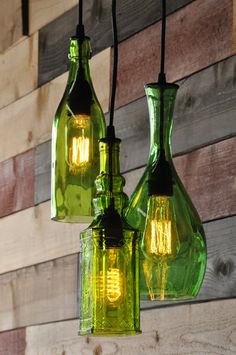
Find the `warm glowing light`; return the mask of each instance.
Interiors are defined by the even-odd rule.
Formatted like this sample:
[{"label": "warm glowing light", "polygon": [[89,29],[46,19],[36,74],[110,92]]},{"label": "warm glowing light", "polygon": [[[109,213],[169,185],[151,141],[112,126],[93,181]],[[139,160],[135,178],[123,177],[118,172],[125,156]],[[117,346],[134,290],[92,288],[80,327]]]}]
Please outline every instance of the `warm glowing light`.
[{"label": "warm glowing light", "polygon": [[68,163],[71,175],[78,173],[80,169],[88,167],[90,158],[90,152],[91,148],[90,143],[90,117],[86,115],[73,115],[69,126],[68,133]]},{"label": "warm glowing light", "polygon": [[[151,300],[165,300],[167,288],[168,268],[168,261],[175,258],[179,251],[180,247],[180,243],[176,223],[174,211],[172,204],[171,197],[167,196],[158,196],[154,195],[149,198],[144,236],[142,246],[143,251],[147,258],[143,264],[143,268],[149,292],[149,296]],[[157,272],[156,276],[158,281],[158,289],[157,293],[154,293],[152,287],[152,270],[153,266]]]},{"label": "warm glowing light", "polygon": [[71,158],[71,164],[73,165],[80,166],[86,164],[89,160],[89,139],[83,136],[79,137],[73,137],[72,139]]},{"label": "warm glowing light", "polygon": [[143,246],[144,252],[147,256],[153,258],[170,257],[176,255],[178,252],[180,244],[177,229],[175,223],[175,217],[172,212],[171,206],[170,197],[164,196],[151,196],[149,202],[146,224],[144,234],[144,241]]},{"label": "warm glowing light", "polygon": [[171,221],[170,220],[158,221],[152,220],[151,223],[151,241],[150,252],[159,255],[163,256],[164,255],[171,255],[172,253],[171,226]]},{"label": "warm glowing light", "polygon": [[122,282],[121,278],[121,274],[119,269],[114,269],[110,268],[109,270],[108,268],[106,280],[107,282],[107,296],[108,300],[112,303],[117,301],[121,296],[122,292],[122,287],[121,282]]},{"label": "warm glowing light", "polygon": [[123,273],[121,269],[124,265],[119,265],[118,257],[119,249],[115,248],[109,248],[104,256],[103,265],[104,269],[100,271],[99,281],[97,285],[98,287],[98,292],[100,300],[108,301],[110,305],[115,306],[122,301],[124,292],[123,287],[124,289],[123,282]]}]

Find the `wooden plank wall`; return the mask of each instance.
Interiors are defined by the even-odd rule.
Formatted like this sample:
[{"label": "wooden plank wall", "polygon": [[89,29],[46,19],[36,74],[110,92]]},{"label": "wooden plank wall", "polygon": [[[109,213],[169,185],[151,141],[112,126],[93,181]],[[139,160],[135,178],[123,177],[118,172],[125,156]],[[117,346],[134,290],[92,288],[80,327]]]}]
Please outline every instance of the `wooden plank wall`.
[{"label": "wooden plank wall", "polygon": [[[142,335],[134,338],[82,338],[77,336],[78,320],[77,285],[79,233],[86,225],[62,224],[50,221],[50,142],[53,116],[65,86],[68,66],[67,59],[68,39],[74,32],[78,15],[77,0],[29,0],[29,38],[22,34],[21,0],[8,1],[2,0],[0,17],[0,246],[0,355],[131,354],[236,354],[236,318],[236,131],[236,34],[235,30],[236,0],[167,0],[167,78],[179,84],[174,116],[173,148],[175,166],[204,223],[208,247],[207,271],[200,294],[192,303],[142,303]],[[143,85],[156,79],[158,73],[160,38],[160,0],[119,0],[118,5],[118,18],[120,58],[115,118],[118,136],[122,138],[121,167],[126,179],[126,193],[130,195],[142,174],[148,157],[149,141],[148,113]],[[95,88],[105,114],[109,106],[112,45],[110,10],[111,0],[85,0],[84,5],[86,29],[91,38],[94,54],[91,65]]]}]

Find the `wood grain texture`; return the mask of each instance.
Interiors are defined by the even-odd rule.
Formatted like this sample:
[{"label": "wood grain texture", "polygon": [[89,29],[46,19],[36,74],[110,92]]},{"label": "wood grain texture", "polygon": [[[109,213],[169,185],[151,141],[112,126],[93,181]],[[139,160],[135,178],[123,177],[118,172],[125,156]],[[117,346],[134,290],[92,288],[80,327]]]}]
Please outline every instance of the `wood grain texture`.
[{"label": "wood grain texture", "polygon": [[77,297],[74,291],[77,283],[77,268],[73,267],[77,264],[77,258],[78,254],[51,261],[44,264],[37,265],[11,273],[4,274],[0,278],[1,299],[5,301],[0,304],[0,331],[24,326],[25,325],[41,323],[61,319],[75,317],[77,306]]},{"label": "wood grain texture", "polygon": [[[8,273],[0,275],[0,282],[1,296],[3,301],[0,305],[0,331],[28,325],[74,318],[77,318],[77,297],[78,291],[77,287],[78,253],[73,255],[67,256],[38,265],[32,266]],[[211,300],[219,298],[229,298],[236,297],[236,242],[235,238],[236,228],[236,217],[232,217],[221,220],[208,223],[204,225],[206,233],[208,248],[208,261],[205,279],[200,293],[198,297],[195,301]],[[142,308],[167,306],[165,302],[160,302],[152,303],[142,302]],[[47,254],[48,246],[38,246],[38,252],[42,252],[41,258],[45,258]],[[58,231],[58,237],[64,240],[65,247],[68,242],[68,235],[63,234],[61,228]],[[25,260],[29,258],[29,254],[31,250],[30,244],[27,248],[28,254],[25,253],[26,246],[23,253]],[[79,250],[79,232],[78,230],[75,252]],[[54,239],[54,248],[58,251],[59,244]],[[50,244],[49,237],[45,243]]]},{"label": "wood grain texture", "polygon": [[236,331],[236,300],[222,301],[193,305],[187,305],[143,312],[141,315],[141,322],[143,334],[135,337],[78,337],[77,333],[78,325],[78,320],[70,321],[27,328],[26,335],[27,342],[26,355],[36,355],[87,354],[148,355],[154,355],[158,354],[165,355],[177,355],[181,354],[196,355],[202,354],[227,355],[234,355],[236,352],[236,345],[235,341]]},{"label": "wood grain texture", "polygon": [[[39,56],[39,85],[46,83],[67,70],[67,64],[68,40],[75,32],[78,17],[77,12],[77,8],[73,8],[54,21],[43,28],[39,33],[39,45],[40,49]],[[117,21],[119,32],[119,40],[121,41],[146,27],[159,19],[160,19],[160,8],[161,4],[159,1],[151,0],[122,0],[117,3]],[[84,21],[87,35],[91,37],[93,52],[97,53],[113,44],[112,37],[110,14],[111,12],[111,4],[110,0],[86,0],[84,3]],[[167,13],[170,13],[191,2],[191,0],[169,0],[167,3]]]},{"label": "wood grain texture", "polygon": [[[173,153],[179,155],[195,149],[218,141],[236,134],[236,83],[235,79],[236,61],[235,55],[201,71],[185,79],[178,82],[180,86],[177,96],[174,114],[173,143]],[[147,161],[149,148],[149,122],[146,96],[116,110],[115,114],[116,130],[117,136],[122,139],[121,150],[121,168],[122,172],[127,172],[145,165]],[[36,204],[50,199],[50,142],[46,142],[36,148],[36,179],[35,202]],[[43,175],[41,172],[41,164],[43,164]]]},{"label": "wood grain texture", "polygon": [[29,0],[29,12],[30,32],[31,34],[35,32],[50,22],[70,9],[78,4],[78,0],[41,0]]},{"label": "wood grain texture", "polygon": [[1,91],[0,100],[0,108],[1,108],[17,100],[21,97],[34,90],[37,86],[38,53],[38,35],[37,33],[32,36],[25,39],[2,54],[0,54],[0,93]]},{"label": "wood grain texture", "polygon": [[[170,82],[178,80],[217,62],[234,54],[232,38],[233,18],[233,0],[196,0],[186,7],[170,16],[167,21],[166,56],[166,66],[167,78]],[[156,82],[159,69],[160,35],[160,23],[156,23],[125,41],[120,46],[120,55],[117,94],[116,106],[120,107],[138,98],[143,96],[143,85],[149,82]]]},{"label": "wood grain texture", "polygon": [[[228,139],[196,150],[192,152],[174,158],[174,162],[178,173],[181,179],[196,207],[203,221],[205,221],[222,218],[231,215],[236,214],[236,185],[235,181],[236,171],[236,161],[234,157],[236,156],[236,137]],[[35,204],[50,199],[50,156],[48,155],[50,147],[48,142],[36,148],[36,174],[35,197]],[[144,168],[128,172],[125,176],[127,183],[126,190],[129,196],[133,191],[142,175]],[[40,173],[40,165],[44,161],[43,174]],[[131,149],[136,150],[135,141]]]},{"label": "wood grain texture", "polygon": [[19,329],[2,333],[0,333],[0,355],[25,355],[26,341],[26,333],[24,328],[20,329]]},{"label": "wood grain texture", "polygon": [[9,6],[9,0],[1,0],[0,22],[1,26],[0,37],[0,55],[18,41],[23,38],[22,33],[22,27],[21,4],[21,0],[11,0],[11,6]]},{"label": "wood grain texture", "polygon": [[[186,152],[217,141],[236,134],[236,83],[235,79],[236,61],[236,56],[233,56],[201,71],[179,82],[180,87],[177,94],[176,103],[174,113],[173,142],[173,154],[182,154]],[[149,120],[146,96],[118,109],[115,114],[117,136],[122,139],[121,150],[121,168],[123,172],[145,165],[147,161],[149,148]]]},{"label": "wood grain texture", "polygon": [[[43,86],[4,108],[0,110],[0,138],[1,142],[0,157],[0,162],[17,155],[51,138],[51,129],[54,115],[65,88],[68,73],[66,73],[51,82]],[[94,86],[102,106],[105,113],[108,109],[108,103],[110,87],[110,47],[93,58],[91,62],[91,70]]]},{"label": "wood grain texture", "polygon": [[[221,218],[236,214],[236,162],[235,158],[236,154],[236,137],[234,137],[218,143],[205,147],[184,155],[180,156],[174,158],[174,164],[180,178],[198,211],[202,220],[207,221]],[[141,168],[125,174],[126,184],[125,190],[129,192],[135,188],[145,169]]]},{"label": "wood grain texture", "polygon": [[0,172],[1,170],[0,179],[0,217],[5,216],[17,211],[30,207],[34,205],[34,186],[35,178],[34,174],[35,166],[35,150],[33,149],[1,163],[0,164]]},{"label": "wood grain texture", "polygon": [[174,161],[177,171],[181,179],[192,199],[200,215],[202,220],[206,221],[224,217],[236,214],[236,137],[232,138],[206,147],[180,157],[176,157]]},{"label": "wood grain texture", "polygon": [[0,242],[1,246],[0,251],[0,274],[27,266],[36,264],[70,254],[75,253],[79,250],[79,234],[85,227],[85,225],[77,224],[58,223],[50,220],[50,205],[48,202],[38,206],[30,208],[0,219]]}]

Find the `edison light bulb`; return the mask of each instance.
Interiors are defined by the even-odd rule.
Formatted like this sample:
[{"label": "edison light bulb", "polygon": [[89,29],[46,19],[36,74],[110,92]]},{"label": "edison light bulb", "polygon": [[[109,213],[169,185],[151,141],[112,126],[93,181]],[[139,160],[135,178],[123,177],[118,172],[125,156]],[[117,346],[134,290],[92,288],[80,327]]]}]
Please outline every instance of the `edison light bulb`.
[{"label": "edison light bulb", "polygon": [[[170,196],[161,196],[153,195],[149,197],[146,221],[142,244],[143,251],[147,258],[143,265],[145,276],[146,274],[147,285],[151,279],[151,275],[150,277],[152,263],[156,265],[159,288],[160,300],[165,300],[165,295],[168,266],[168,261],[176,257],[180,248],[180,243],[176,224],[174,212]],[[151,300],[155,300],[155,295],[153,295],[149,287],[149,295]]]},{"label": "edison light bulb", "polygon": [[98,298],[102,299],[107,302],[112,306],[117,307],[120,302],[122,302],[124,293],[124,289],[123,274],[121,268],[123,267],[119,261],[119,249],[115,248],[108,248],[104,257],[103,263],[106,270],[101,271],[100,274],[98,286],[99,290],[98,290],[100,297]]},{"label": "edison light bulb", "polygon": [[84,170],[90,166],[91,137],[91,133],[90,116],[83,114],[77,115],[72,115],[68,125],[67,135],[68,139],[67,150],[68,148],[68,160],[69,170],[72,175],[75,175]]},{"label": "edison light bulb", "polygon": [[170,258],[174,257],[178,253],[180,246],[179,238],[175,220],[175,216],[171,204],[171,197],[165,196],[158,196],[154,195],[149,198],[147,214],[146,223],[144,232],[143,245],[142,247],[145,255],[150,258],[157,262],[162,258]]}]

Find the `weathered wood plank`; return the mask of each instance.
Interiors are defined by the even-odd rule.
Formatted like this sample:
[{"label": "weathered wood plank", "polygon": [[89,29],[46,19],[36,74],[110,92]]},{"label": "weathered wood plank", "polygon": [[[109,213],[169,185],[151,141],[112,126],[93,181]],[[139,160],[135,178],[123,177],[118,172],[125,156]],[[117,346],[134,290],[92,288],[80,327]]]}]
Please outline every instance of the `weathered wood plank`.
[{"label": "weathered wood plank", "polygon": [[[39,33],[39,45],[40,49],[39,56],[39,85],[46,83],[67,70],[67,64],[68,40],[75,32],[76,25],[78,20],[77,8],[74,8],[63,15],[43,28]],[[142,0],[122,0],[117,3],[117,20],[119,31],[119,40],[121,41],[146,27],[156,21],[160,18],[160,10],[161,2],[153,0],[145,0],[145,4]],[[95,1],[97,0],[86,0],[84,3],[84,19],[86,32],[91,38],[93,51],[96,53],[112,45],[111,18],[111,2],[108,0]],[[169,0],[167,3],[167,12],[170,13],[191,2],[193,0]]]},{"label": "weathered wood plank", "polygon": [[21,97],[34,90],[37,86],[38,53],[38,35],[37,33],[32,36],[25,39],[2,54],[0,54],[0,79],[1,77],[0,86],[1,95],[0,98],[0,108],[4,107],[12,102],[17,100]]},{"label": "weathered wood plank", "polygon": [[0,274],[27,266],[36,264],[70,254],[75,253],[79,250],[79,232],[84,229],[85,225],[58,223],[50,220],[50,205],[48,202],[38,206],[30,208],[0,219],[0,242],[1,246],[0,251]]},{"label": "weathered wood plank", "polygon": [[206,221],[224,217],[236,214],[236,187],[235,183],[236,169],[236,137],[211,145],[182,156],[176,157],[174,161],[177,170],[181,179],[192,199],[203,221]]},{"label": "weathered wood plank", "polygon": [[[178,80],[217,62],[234,54],[232,36],[233,20],[233,0],[196,0],[186,7],[170,16],[167,22],[166,57],[166,66],[167,78],[170,82]],[[160,23],[156,23],[123,42],[120,46],[120,56],[116,106],[120,107],[138,98],[143,96],[143,85],[149,82],[157,81],[159,67],[160,27]]]},{"label": "weathered wood plank", "polygon": [[26,341],[26,332],[24,328],[15,330],[7,332],[1,333],[0,334],[0,355],[25,355]]},{"label": "weathered wood plank", "polygon": [[[198,211],[202,220],[207,221],[224,217],[236,214],[236,190],[235,186],[236,166],[236,161],[234,158],[236,155],[236,137],[234,137],[200,149],[184,155],[180,156],[174,158],[174,163],[177,171],[186,189]],[[126,191],[132,192],[144,172],[144,167],[123,175],[126,177]]]},{"label": "weathered wood plank", "polygon": [[0,164],[0,172],[1,170],[0,179],[0,217],[5,216],[17,211],[30,207],[34,205],[34,186],[35,178],[34,174],[35,166],[35,150],[33,149],[1,163]]},{"label": "weathered wood plank", "polygon": [[[64,91],[67,79],[67,73],[47,84],[29,94],[17,101],[0,110],[0,139],[1,143],[0,156],[0,162],[23,152],[51,138],[51,130],[54,114]],[[91,70],[94,86],[104,112],[108,111],[108,104],[110,88],[110,47],[93,58],[91,62]],[[21,66],[17,69],[21,72]]]},{"label": "weathered wood plank", "polygon": [[[173,142],[173,154],[182,154],[186,152],[231,136],[236,135],[236,83],[235,78],[236,60],[236,56],[233,56],[201,71],[179,82],[180,87],[177,94],[176,103],[174,113]],[[115,120],[117,128],[117,135],[122,138],[121,153],[121,159],[122,171],[128,171],[146,164],[149,150],[149,129],[147,101],[144,97],[116,110]]]},{"label": "weathered wood plank", "polygon": [[64,0],[60,1],[56,0],[29,0],[29,12],[30,32],[31,34],[35,32],[50,22],[70,9],[78,4],[78,0]]},{"label": "weathered wood plank", "polygon": [[[22,326],[73,318],[77,318],[77,284],[78,254],[68,256],[41,264],[0,275],[0,281],[1,299],[4,300],[0,305],[0,331]],[[206,274],[204,284],[198,297],[195,301],[211,300],[219,298],[229,298],[236,297],[236,241],[235,237],[236,229],[236,217],[232,217],[208,223],[204,225],[206,233],[208,248],[208,261]],[[160,307],[167,304],[162,302],[150,303],[143,302],[142,308],[154,306]],[[63,235],[61,228],[58,231],[58,237],[64,240],[64,245],[67,246],[68,240],[68,235]],[[79,231],[78,229],[76,242],[75,251],[78,251],[79,245]],[[39,248],[44,249],[47,255],[49,246],[45,245]],[[43,231],[47,238],[45,244],[51,244],[47,234]],[[25,255],[26,246],[22,253],[26,259],[29,258],[29,254]],[[54,240],[54,248],[58,250],[58,242]],[[29,244],[27,247],[28,254],[32,248]]]},{"label": "weathered wood plank", "polygon": [[[201,218],[205,221],[222,218],[231,215],[236,214],[236,190],[234,186],[236,173],[236,162],[234,158],[236,155],[236,136],[223,141],[201,148],[189,153],[174,158],[176,169],[189,194],[200,214]],[[36,173],[35,198],[35,205],[50,198],[50,168],[49,143],[46,143],[36,148]],[[143,168],[125,174],[127,181],[127,191],[129,195],[135,187],[144,170]],[[42,161],[45,162],[43,170],[43,174],[38,173]],[[135,141],[131,149],[136,150]]]},{"label": "weathered wood plank", "polygon": [[22,38],[23,38],[22,33],[22,27],[21,4],[21,0],[11,0],[11,7],[8,0],[2,0],[1,2],[0,21],[1,25],[0,38],[0,53],[2,53]]},{"label": "weathered wood plank", "polygon": [[187,305],[143,312],[141,313],[142,335],[135,337],[101,337],[78,337],[77,333],[78,327],[78,321],[76,320],[27,328],[26,333],[27,344],[26,355],[50,355],[73,354],[93,354],[142,355],[154,355],[158,354],[165,355],[173,354],[171,355],[187,354],[192,355],[207,354],[234,355],[236,351],[235,337],[236,333],[236,300],[222,301],[193,305]]},{"label": "weathered wood plank", "polygon": [[77,282],[77,262],[78,254],[51,261],[44,264],[37,265],[11,273],[4,274],[0,278],[1,299],[0,312],[0,330],[10,329],[20,327],[24,325],[47,322],[65,318],[67,319],[75,316],[77,307],[77,299],[75,289]]},{"label": "weathered wood plank", "polygon": [[[173,145],[173,153],[179,155],[200,147],[234,135],[236,134],[236,83],[234,74],[236,66],[236,56],[233,56],[199,72],[179,82],[180,88],[178,92],[174,114]],[[116,110],[115,115],[116,130],[117,136],[122,139],[121,150],[121,170],[125,172],[145,165],[147,161],[149,148],[149,128],[147,103],[146,96]],[[37,154],[36,161],[36,177],[35,204],[45,201],[50,198],[50,141],[36,147]],[[43,175],[39,172],[42,162],[45,167]]]}]

